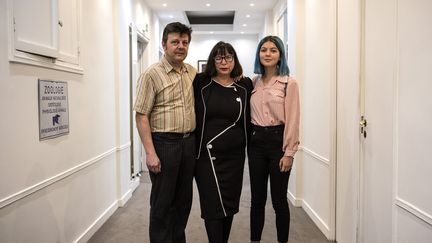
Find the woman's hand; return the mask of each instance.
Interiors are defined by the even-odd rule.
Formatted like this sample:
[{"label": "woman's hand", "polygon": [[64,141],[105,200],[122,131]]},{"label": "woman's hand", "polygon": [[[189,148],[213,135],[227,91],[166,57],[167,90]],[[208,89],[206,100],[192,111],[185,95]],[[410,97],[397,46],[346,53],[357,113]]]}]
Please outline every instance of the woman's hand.
[{"label": "woman's hand", "polygon": [[283,156],[280,160],[279,164],[280,170],[280,172],[288,172],[292,167],[294,158],[291,156]]}]

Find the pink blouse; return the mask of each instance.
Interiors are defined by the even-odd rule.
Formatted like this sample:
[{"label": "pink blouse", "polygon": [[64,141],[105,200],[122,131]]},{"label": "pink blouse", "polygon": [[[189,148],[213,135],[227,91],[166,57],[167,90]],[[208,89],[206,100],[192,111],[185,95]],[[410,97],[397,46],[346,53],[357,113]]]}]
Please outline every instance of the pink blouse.
[{"label": "pink blouse", "polygon": [[282,150],[284,151],[284,156],[294,156],[294,155],[298,149],[299,141],[300,105],[299,98],[299,91],[298,84],[296,80],[287,76],[275,76],[266,84],[263,83],[260,75],[254,78],[254,89],[252,92],[250,104],[251,104],[251,119],[253,124],[260,126],[273,126],[285,124]]}]

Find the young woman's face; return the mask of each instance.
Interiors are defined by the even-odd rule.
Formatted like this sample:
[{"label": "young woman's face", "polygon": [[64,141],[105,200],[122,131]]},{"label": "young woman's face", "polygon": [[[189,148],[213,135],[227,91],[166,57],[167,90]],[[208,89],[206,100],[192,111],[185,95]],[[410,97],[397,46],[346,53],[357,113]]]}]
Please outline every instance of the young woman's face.
[{"label": "young woman's face", "polygon": [[260,58],[260,63],[265,67],[271,67],[276,66],[280,59],[280,53],[278,49],[274,43],[270,41],[267,41],[261,46],[259,54]]}]

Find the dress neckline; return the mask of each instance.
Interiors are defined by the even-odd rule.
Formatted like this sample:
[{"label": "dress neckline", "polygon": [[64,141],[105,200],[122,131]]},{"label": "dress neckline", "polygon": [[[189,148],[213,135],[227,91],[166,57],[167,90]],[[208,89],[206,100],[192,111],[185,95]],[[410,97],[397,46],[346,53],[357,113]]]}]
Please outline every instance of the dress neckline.
[{"label": "dress neckline", "polygon": [[213,81],[221,86],[226,88],[231,87],[234,83],[234,81],[233,81],[230,83],[226,85],[222,84],[216,80],[217,79],[212,78]]}]

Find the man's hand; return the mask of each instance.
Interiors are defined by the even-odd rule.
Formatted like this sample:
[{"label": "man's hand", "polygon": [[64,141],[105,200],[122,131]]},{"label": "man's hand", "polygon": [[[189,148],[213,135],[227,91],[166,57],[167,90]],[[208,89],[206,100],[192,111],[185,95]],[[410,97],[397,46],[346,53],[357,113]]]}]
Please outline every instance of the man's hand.
[{"label": "man's hand", "polygon": [[295,159],[291,156],[283,156],[280,160],[279,165],[281,173],[282,172],[287,172],[291,169],[293,164],[293,159]]},{"label": "man's hand", "polygon": [[156,174],[160,173],[161,171],[161,164],[159,159],[157,155],[155,154],[147,154],[146,159],[147,168],[152,172]]}]

